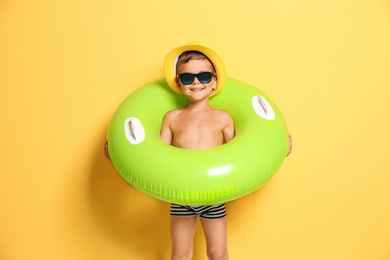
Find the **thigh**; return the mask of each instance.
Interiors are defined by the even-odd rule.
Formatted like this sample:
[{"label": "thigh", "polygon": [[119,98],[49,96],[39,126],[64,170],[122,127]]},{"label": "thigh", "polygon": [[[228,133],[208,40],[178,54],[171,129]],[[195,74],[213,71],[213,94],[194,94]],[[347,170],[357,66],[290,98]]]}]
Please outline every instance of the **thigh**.
[{"label": "thigh", "polygon": [[188,251],[188,250],[192,251],[193,238],[194,236],[196,225],[196,216],[171,216],[171,221],[170,219],[171,224],[170,228],[171,232],[171,236],[173,252],[179,251]]},{"label": "thigh", "polygon": [[205,235],[208,250],[216,250],[218,251],[223,250],[221,251],[227,250],[227,222],[226,217],[222,217],[222,218],[211,219],[201,218],[202,227]]}]

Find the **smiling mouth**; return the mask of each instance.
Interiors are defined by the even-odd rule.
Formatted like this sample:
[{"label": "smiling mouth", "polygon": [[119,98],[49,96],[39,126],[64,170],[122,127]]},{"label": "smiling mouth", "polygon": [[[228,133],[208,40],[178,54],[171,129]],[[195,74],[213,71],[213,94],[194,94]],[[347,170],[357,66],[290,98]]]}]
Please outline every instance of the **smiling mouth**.
[{"label": "smiling mouth", "polygon": [[200,92],[204,90],[204,88],[192,88],[191,91],[194,92]]}]

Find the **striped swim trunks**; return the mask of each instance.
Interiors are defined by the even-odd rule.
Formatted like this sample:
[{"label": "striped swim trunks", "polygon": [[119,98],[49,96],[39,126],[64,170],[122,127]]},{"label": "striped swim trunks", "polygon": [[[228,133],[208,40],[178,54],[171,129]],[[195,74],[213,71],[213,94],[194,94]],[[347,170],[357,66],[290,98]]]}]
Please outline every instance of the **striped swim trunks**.
[{"label": "striped swim trunks", "polygon": [[194,216],[198,215],[202,218],[209,219],[216,219],[225,217],[227,214],[225,204],[221,204],[209,206],[187,206],[175,204],[171,204],[170,213],[171,216]]}]

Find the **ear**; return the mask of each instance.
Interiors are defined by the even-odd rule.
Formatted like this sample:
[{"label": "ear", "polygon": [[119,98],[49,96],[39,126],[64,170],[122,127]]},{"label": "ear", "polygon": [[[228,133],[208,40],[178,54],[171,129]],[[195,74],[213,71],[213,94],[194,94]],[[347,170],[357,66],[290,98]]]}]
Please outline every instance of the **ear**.
[{"label": "ear", "polygon": [[213,81],[212,92],[213,93],[218,87],[218,81],[217,76],[215,81]]},{"label": "ear", "polygon": [[180,81],[178,77],[176,77],[175,82],[177,86],[180,90],[182,90],[181,85],[179,81]]}]

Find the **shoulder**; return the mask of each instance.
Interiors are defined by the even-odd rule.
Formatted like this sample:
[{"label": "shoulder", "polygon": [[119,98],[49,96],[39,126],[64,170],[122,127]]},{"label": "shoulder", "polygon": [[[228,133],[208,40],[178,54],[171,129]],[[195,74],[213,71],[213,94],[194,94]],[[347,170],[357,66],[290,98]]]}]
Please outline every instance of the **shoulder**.
[{"label": "shoulder", "polygon": [[163,118],[164,121],[169,121],[173,119],[179,115],[180,114],[180,110],[172,110],[168,111],[164,116],[164,120]]},{"label": "shoulder", "polygon": [[215,113],[220,117],[226,118],[230,118],[231,120],[231,116],[229,112],[225,110],[215,110]]},{"label": "shoulder", "polygon": [[172,110],[168,111],[165,115],[165,117],[170,117],[178,115],[181,111],[178,109],[176,110]]},{"label": "shoulder", "polygon": [[224,122],[229,125],[230,124],[234,124],[233,120],[229,112],[225,110],[215,110],[216,115],[218,119]]}]

